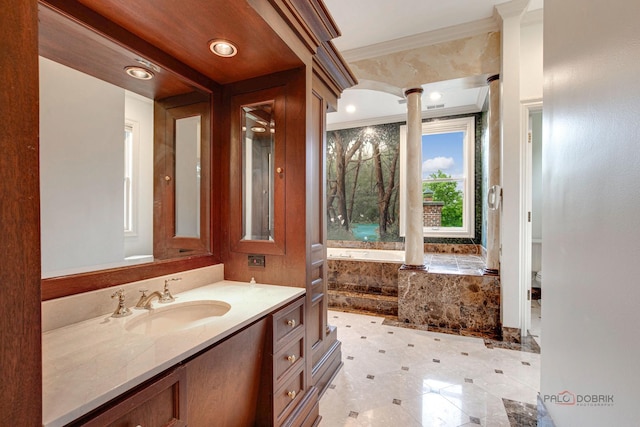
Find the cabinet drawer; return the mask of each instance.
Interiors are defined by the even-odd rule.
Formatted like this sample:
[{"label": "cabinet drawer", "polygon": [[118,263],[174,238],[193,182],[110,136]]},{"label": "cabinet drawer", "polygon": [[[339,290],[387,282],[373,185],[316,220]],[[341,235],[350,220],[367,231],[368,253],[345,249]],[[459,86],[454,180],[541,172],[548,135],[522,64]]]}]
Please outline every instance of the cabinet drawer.
[{"label": "cabinet drawer", "polygon": [[273,315],[273,321],[274,353],[281,349],[283,345],[300,331],[303,331],[304,327],[304,305],[303,307],[304,297],[295,302]]},{"label": "cabinet drawer", "polygon": [[274,409],[275,414],[277,414],[278,425],[280,425],[281,420],[288,416],[293,410],[301,399],[303,393],[304,375],[304,370],[301,370],[297,373],[275,392],[273,397]]},{"label": "cabinet drawer", "polygon": [[304,397],[301,400],[296,409],[282,425],[282,427],[315,427],[320,423],[321,417],[319,416],[318,389],[312,386],[306,393]]},{"label": "cabinet drawer", "polygon": [[114,404],[110,405],[107,409],[95,416],[75,421],[67,426],[100,427],[110,427],[133,426],[141,425],[155,427],[182,427],[187,425],[186,396],[186,378],[184,368],[180,367],[152,383],[143,385],[136,391]]},{"label": "cabinet drawer", "polygon": [[304,337],[300,336],[298,339],[290,343],[283,345],[283,349],[277,352],[274,356],[275,380],[277,383],[291,371],[304,364]]}]

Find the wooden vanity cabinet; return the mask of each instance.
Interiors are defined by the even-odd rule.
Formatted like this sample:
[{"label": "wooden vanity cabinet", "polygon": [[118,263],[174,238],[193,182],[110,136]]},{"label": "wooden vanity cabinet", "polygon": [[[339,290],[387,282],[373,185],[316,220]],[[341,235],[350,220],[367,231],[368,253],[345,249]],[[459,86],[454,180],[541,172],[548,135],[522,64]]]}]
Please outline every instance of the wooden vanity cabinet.
[{"label": "wooden vanity cabinet", "polygon": [[189,425],[195,427],[201,426],[250,427],[255,425],[257,403],[260,390],[260,381],[268,323],[267,318],[263,318],[205,351],[185,363],[187,374],[188,387],[187,392]]},{"label": "wooden vanity cabinet", "polygon": [[90,414],[68,425],[68,426],[99,427],[183,427],[187,426],[186,396],[186,372],[182,365],[162,375],[159,379],[155,379],[138,387],[119,399],[119,401],[96,415]]},{"label": "wooden vanity cabinet", "polygon": [[188,425],[194,427],[313,426],[319,424],[318,407],[318,389],[307,386],[305,343],[305,297],[302,296],[282,308],[265,316],[212,346],[200,352],[167,371],[69,425],[93,427],[183,427]]},{"label": "wooden vanity cabinet", "polygon": [[261,384],[261,390],[258,408],[257,426],[306,426],[317,425],[320,420],[318,408],[318,392],[316,388],[308,386],[306,373],[305,320],[305,297],[299,299],[269,316],[268,320],[270,325],[266,342],[265,355]]}]

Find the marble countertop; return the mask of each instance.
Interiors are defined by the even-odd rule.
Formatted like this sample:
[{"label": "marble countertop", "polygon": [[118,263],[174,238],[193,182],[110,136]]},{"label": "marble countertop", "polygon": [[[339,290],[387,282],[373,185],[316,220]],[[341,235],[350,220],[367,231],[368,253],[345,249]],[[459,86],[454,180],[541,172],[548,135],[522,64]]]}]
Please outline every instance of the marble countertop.
[{"label": "marble countertop", "polygon": [[148,314],[148,310],[134,310],[132,315],[121,318],[115,318],[105,315],[43,333],[42,340],[43,364],[43,426],[48,427],[63,426],[134,387],[241,329],[256,320],[304,294],[305,290],[301,288],[257,284],[253,285],[225,280],[177,294],[176,301],[162,306],[200,300],[221,300],[231,305],[231,309],[225,314],[201,325],[162,335],[135,334],[126,330],[125,325],[134,319]]}]

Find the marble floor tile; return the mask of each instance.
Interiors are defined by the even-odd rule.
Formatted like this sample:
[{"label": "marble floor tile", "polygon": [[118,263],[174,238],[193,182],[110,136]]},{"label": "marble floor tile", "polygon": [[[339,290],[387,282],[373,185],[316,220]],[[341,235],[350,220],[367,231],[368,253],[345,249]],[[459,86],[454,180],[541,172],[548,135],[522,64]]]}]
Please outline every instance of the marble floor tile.
[{"label": "marble floor tile", "polygon": [[542,346],[541,335],[541,300],[532,300],[531,303],[531,323],[530,327],[529,332],[532,337],[540,347]]},{"label": "marble floor tile", "polygon": [[343,365],[320,400],[321,425],[329,427],[346,426],[409,426],[511,426],[510,420],[523,420],[535,405],[539,386],[540,355],[528,352],[487,347],[483,339],[401,327],[391,324],[383,324],[383,317],[329,310],[329,323],[338,327],[338,338],[342,343]]}]

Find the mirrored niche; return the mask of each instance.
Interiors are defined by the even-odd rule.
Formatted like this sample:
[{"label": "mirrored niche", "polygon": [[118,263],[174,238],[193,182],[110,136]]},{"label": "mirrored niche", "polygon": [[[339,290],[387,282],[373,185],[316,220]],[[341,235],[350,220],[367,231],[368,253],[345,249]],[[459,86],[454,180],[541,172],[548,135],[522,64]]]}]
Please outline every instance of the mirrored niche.
[{"label": "mirrored niche", "polygon": [[276,124],[273,115],[273,101],[265,103],[242,107],[242,157],[244,174],[243,179],[243,240],[262,240],[273,241],[273,228],[274,200],[273,196],[274,184],[273,180]]},{"label": "mirrored niche", "polygon": [[230,188],[230,201],[233,214],[230,222],[231,244],[232,250],[239,252],[280,255],[285,253],[285,226],[284,222],[285,210],[285,131],[284,127],[285,95],[282,85],[259,91],[234,95],[231,100],[232,122],[232,142],[231,146],[232,176]]}]

